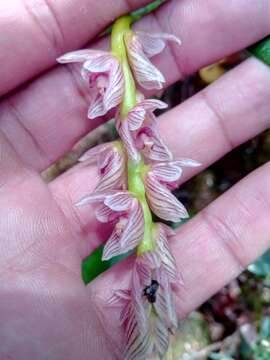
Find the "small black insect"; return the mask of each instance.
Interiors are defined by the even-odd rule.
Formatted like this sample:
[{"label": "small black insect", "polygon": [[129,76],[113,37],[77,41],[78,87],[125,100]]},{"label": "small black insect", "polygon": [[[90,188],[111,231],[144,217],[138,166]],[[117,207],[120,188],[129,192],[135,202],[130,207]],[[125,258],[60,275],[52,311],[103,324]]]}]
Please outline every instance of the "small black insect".
[{"label": "small black insect", "polygon": [[156,294],[158,290],[159,286],[159,284],[156,280],[152,280],[151,283],[151,285],[144,288],[143,293],[144,296],[146,296],[147,300],[152,304],[156,302]]}]

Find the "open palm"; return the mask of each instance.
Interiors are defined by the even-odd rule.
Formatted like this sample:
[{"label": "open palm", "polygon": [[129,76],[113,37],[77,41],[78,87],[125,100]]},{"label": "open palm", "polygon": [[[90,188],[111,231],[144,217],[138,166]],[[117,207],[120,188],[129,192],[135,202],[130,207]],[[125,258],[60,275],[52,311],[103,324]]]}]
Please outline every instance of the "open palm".
[{"label": "open palm", "polygon": [[[50,0],[13,0],[0,3],[0,47],[1,51],[0,88],[0,199],[0,359],[60,359],[121,359],[121,332],[118,325],[118,312],[105,305],[114,288],[125,287],[131,260],[126,260],[103,275],[86,288],[81,281],[81,260],[107,238],[111,230],[96,222],[90,208],[74,208],[73,203],[93,189],[96,182],[96,172],[83,165],[78,165],[48,185],[43,182],[39,173],[70,149],[77,140],[103,120],[87,121],[88,92],[71,67],[53,67],[58,56],[66,51],[84,46],[117,16],[150,2],[145,0],[100,1],[90,0],[65,0],[57,2]],[[185,315],[240,273],[242,269],[270,246],[270,168],[267,164],[243,180],[180,229],[173,241],[173,248],[184,283],[180,287],[177,305],[180,317]],[[256,59],[248,59],[208,88],[179,106],[160,117],[160,131],[176,157],[186,157],[196,159],[206,167],[236,146],[268,128],[270,121],[270,70]],[[168,85],[203,66],[250,45],[270,33],[270,1],[171,0],[153,15],[149,15],[135,26],[153,31],[162,29],[180,37],[184,43],[180,49],[172,47],[155,59],[157,65],[166,76]],[[193,176],[198,169],[192,170],[183,180]],[[105,40],[95,46],[107,46]]]}]

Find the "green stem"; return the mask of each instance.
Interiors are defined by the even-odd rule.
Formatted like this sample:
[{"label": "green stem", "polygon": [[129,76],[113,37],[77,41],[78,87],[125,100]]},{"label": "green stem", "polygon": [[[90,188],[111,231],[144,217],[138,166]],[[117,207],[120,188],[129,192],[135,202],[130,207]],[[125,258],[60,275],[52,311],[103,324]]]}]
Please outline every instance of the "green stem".
[{"label": "green stem", "polygon": [[[133,19],[129,16],[124,16],[115,21],[112,30],[112,52],[119,60],[122,64],[125,82],[125,90],[120,110],[121,120],[125,122],[129,111],[133,109],[137,102],[136,97],[136,85],[130,68],[124,40],[125,35],[131,32],[130,27]],[[147,169],[147,165],[144,164],[143,159],[138,165],[130,160],[128,162],[128,190],[132,192],[139,200],[143,210],[144,218],[144,236],[137,249],[137,254],[140,255],[147,251],[150,251],[154,249],[154,243],[152,239],[152,228],[153,226],[152,215],[146,199],[145,190],[143,179],[144,174]]]},{"label": "green stem", "polygon": [[130,16],[125,16],[120,18],[114,23],[112,31],[112,53],[118,58],[122,65],[124,75],[125,83],[125,90],[123,100],[121,106],[121,118],[124,119],[127,115],[130,110],[136,105],[136,87],[131,70],[129,64],[124,40],[124,36],[129,32],[130,32],[131,18]]}]

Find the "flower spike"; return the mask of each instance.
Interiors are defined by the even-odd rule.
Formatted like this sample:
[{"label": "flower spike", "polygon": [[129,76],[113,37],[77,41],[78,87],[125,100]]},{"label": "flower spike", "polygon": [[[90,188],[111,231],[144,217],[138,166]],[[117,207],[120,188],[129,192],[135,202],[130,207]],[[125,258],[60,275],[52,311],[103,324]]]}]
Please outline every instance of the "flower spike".
[{"label": "flower spike", "polygon": [[178,325],[174,295],[182,280],[178,273],[176,261],[171,250],[170,239],[174,234],[173,230],[165,224],[153,221],[153,213],[163,220],[175,222],[188,217],[187,210],[170,191],[178,186],[184,167],[196,167],[201,164],[189,159],[174,160],[171,152],[161,138],[154,113],[157,109],[165,109],[168,105],[158,99],[145,99],[136,87],[137,83],[144,89],[162,89],[165,83],[165,79],[161,72],[153,65],[150,59],[164,50],[167,43],[172,42],[180,45],[181,41],[173,35],[164,33],[152,34],[140,31],[131,31],[132,18],[127,15],[118,19],[113,26],[111,53],[98,50],[81,50],[68,53],[58,59],[60,63],[81,63],[81,73],[91,89],[91,99],[88,115],[90,119],[105,115],[109,110],[115,109],[115,125],[121,140],[99,145],[87,151],[79,160],[84,163],[98,166],[99,181],[93,193],[81,199],[75,206],[95,205],[96,219],[102,223],[110,223],[113,227],[112,233],[104,246],[102,259],[106,260],[133,250],[135,257],[128,288],[116,290],[108,302],[108,306],[120,306],[119,323],[124,329],[125,341],[123,352],[123,360],[162,359],[168,350],[171,337]]}]

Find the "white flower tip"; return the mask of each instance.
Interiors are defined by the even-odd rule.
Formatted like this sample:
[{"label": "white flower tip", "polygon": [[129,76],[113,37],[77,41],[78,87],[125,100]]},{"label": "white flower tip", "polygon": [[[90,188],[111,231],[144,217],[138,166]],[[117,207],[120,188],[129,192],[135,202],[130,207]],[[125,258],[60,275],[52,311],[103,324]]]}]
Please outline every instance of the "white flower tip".
[{"label": "white flower tip", "polygon": [[102,259],[102,261],[106,261],[110,260],[113,256],[111,256],[108,254],[103,252]]},{"label": "white flower tip", "polygon": [[61,64],[65,63],[65,56],[61,56],[57,58],[56,61]]},{"label": "white flower tip", "polygon": [[173,35],[172,36],[171,41],[172,41],[179,45],[180,47],[182,44],[182,43],[181,39]]},{"label": "white flower tip", "polygon": [[84,206],[85,204],[86,203],[82,200],[80,200],[74,204],[74,206],[79,208],[80,207]]},{"label": "white flower tip", "polygon": [[88,154],[84,154],[77,160],[80,162],[84,162],[88,160],[89,160],[89,155]]},{"label": "white flower tip", "polygon": [[76,207],[81,207],[87,205],[91,203],[91,200],[89,196],[87,196],[81,199],[73,205]]}]

